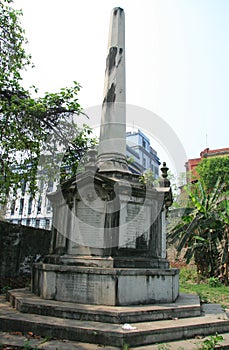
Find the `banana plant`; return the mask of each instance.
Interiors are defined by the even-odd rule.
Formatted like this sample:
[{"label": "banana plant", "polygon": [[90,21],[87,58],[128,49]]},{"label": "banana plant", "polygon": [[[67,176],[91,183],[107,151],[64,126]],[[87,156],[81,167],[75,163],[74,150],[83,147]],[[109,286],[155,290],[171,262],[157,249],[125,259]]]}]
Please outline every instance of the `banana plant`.
[{"label": "banana plant", "polygon": [[[201,179],[196,184],[192,184],[190,188],[186,187],[189,197],[189,211],[186,210],[179,223],[168,232],[168,242],[176,245],[178,255],[185,250],[184,258],[188,264],[193,258],[196,265],[198,273],[204,277],[211,277],[219,275],[219,271],[223,261],[226,261],[225,257],[228,247],[228,236],[226,241],[226,236],[228,233],[228,203],[227,196],[224,191],[224,183],[223,185],[219,177],[213,190],[208,192],[204,183]],[[228,267],[228,256],[227,258],[227,265]]]}]

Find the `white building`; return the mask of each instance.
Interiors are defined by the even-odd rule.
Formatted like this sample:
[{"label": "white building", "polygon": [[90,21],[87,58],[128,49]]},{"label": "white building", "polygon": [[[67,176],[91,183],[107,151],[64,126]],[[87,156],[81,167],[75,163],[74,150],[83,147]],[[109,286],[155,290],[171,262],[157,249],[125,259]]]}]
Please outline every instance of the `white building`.
[{"label": "white building", "polygon": [[37,186],[39,189],[34,198],[30,194],[28,191],[28,185],[23,186],[19,189],[14,197],[7,205],[5,218],[12,223],[20,224],[33,227],[49,229],[51,228],[52,216],[52,209],[51,204],[46,195],[49,192],[55,191],[57,187],[57,183],[53,182],[49,182],[48,184],[44,184],[44,180],[37,180]]},{"label": "white building", "polygon": [[140,170],[142,172],[147,169],[151,169],[153,173],[155,178],[159,178],[159,169],[160,161],[157,155],[157,152],[152,148],[150,144],[150,140],[139,130],[136,132],[127,132],[126,136],[127,150],[127,156],[133,160],[134,165],[136,165]]},{"label": "white building", "polygon": [[[40,228],[50,229],[52,221],[52,209],[51,204],[46,195],[48,193],[56,190],[58,183],[50,181],[46,183],[38,177],[37,186],[39,190],[33,199],[28,190],[28,184],[26,184],[19,189],[14,197],[15,199],[10,200],[7,205],[5,218],[10,222],[18,224]],[[159,169],[160,161],[155,150],[151,147],[149,139],[139,130],[136,132],[127,132],[126,136],[127,144],[126,154],[130,161],[130,168],[133,172],[137,171],[142,172],[147,169],[151,169],[156,179],[159,175]]]}]

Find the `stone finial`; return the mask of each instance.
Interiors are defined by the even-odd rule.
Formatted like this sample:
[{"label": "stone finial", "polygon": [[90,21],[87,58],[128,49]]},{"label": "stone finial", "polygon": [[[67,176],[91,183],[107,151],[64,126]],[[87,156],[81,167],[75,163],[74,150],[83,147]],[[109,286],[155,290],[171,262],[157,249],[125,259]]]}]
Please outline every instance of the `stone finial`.
[{"label": "stone finial", "polygon": [[168,176],[168,172],[169,168],[166,166],[166,162],[163,162],[163,167],[161,168],[162,176],[163,178],[167,178]]},{"label": "stone finial", "polygon": [[97,157],[96,159],[97,154],[97,150],[93,148],[89,150],[88,149],[87,155],[88,153],[88,160],[86,164],[85,165],[85,170],[88,171],[96,171],[98,167],[97,168],[96,163]]},{"label": "stone finial", "polygon": [[167,180],[168,174],[168,170],[170,169],[166,166],[166,162],[163,162],[163,165],[160,170],[161,170],[162,181],[161,179],[160,184],[160,186],[163,187],[170,187],[170,182],[168,178]]}]

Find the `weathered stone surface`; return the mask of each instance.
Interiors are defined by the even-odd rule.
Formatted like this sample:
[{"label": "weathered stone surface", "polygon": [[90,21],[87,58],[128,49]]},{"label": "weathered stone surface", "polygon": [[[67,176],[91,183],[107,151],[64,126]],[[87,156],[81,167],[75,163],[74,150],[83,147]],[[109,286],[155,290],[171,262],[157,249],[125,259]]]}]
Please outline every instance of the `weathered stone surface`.
[{"label": "weathered stone surface", "polygon": [[[73,179],[69,189],[64,188],[60,191],[55,193],[50,196],[54,206],[54,224],[51,252],[53,254],[65,255],[68,261],[73,263],[73,256],[80,256],[121,257],[126,257],[129,265],[125,263],[125,260],[118,259],[120,262],[113,266],[122,267],[121,263],[124,263],[123,267],[144,267],[144,259],[141,259],[141,263],[139,266],[136,258],[145,258],[146,268],[153,267],[168,267],[168,263],[166,259],[166,237],[165,226],[164,193],[154,189],[147,190],[142,186],[135,175],[125,174],[120,174],[120,177],[108,177],[97,173],[93,176],[89,171]],[[151,265],[148,259],[152,259]],[[129,257],[133,258],[131,263]],[[68,259],[66,255],[70,255]]]},{"label": "weathered stone surface", "polygon": [[89,304],[114,305],[128,305],[141,304],[164,303],[175,302],[179,294],[178,285],[179,271],[176,269],[151,269],[147,270],[143,269],[125,269],[86,267],[80,267],[59,265],[47,264],[35,264],[34,269],[32,289],[34,293],[45,299],[76,302]]},{"label": "weathered stone surface", "polygon": [[55,317],[32,314],[21,313],[10,307],[0,298],[0,330],[5,331],[21,331],[25,333],[30,332],[44,336],[50,335],[59,339],[65,339],[92,343],[96,344],[117,346],[122,348],[125,343],[132,347],[143,346],[148,344],[163,343],[185,338],[192,338],[199,335],[204,336],[211,334],[229,332],[229,320],[225,313],[223,316],[219,315],[210,314],[198,317],[192,317],[184,319],[139,322],[131,324],[137,328],[133,330],[124,330],[120,324],[69,319],[63,319]]},{"label": "weathered stone surface", "polygon": [[83,201],[78,201],[76,211],[77,209],[77,224],[77,230],[75,226],[71,232],[70,241],[71,241],[68,249],[68,253],[73,255],[78,254],[82,251],[79,247],[79,245],[86,247],[91,247],[95,246],[101,248],[105,246],[104,238],[105,216],[105,201],[91,201],[89,206]]},{"label": "weathered stone surface", "polygon": [[125,66],[125,17],[123,9],[119,8],[114,8],[111,14],[110,29],[108,43],[108,54],[106,64],[104,91],[104,97],[102,111],[100,133],[100,141],[98,153],[98,159],[97,164],[99,168],[99,171],[116,171],[129,172],[126,160],[126,107]]},{"label": "weathered stone surface", "polygon": [[16,277],[20,275],[27,274],[31,274],[32,266],[33,262],[42,257],[48,254],[50,246],[51,236],[51,232],[47,230],[23,226],[10,223],[4,221],[0,221],[0,278],[12,277]]},{"label": "weathered stone surface", "polygon": [[168,302],[175,302],[179,294],[178,287],[179,269],[169,269],[169,264],[166,258],[166,245],[165,216],[167,208],[172,202],[170,183],[167,179],[167,168],[165,164],[162,169],[163,180],[158,188],[146,185],[139,174],[132,174],[128,169],[126,158],[126,115],[125,66],[125,33],[124,12],[120,7],[112,10],[108,47],[108,52],[100,132],[100,141],[97,159],[95,150],[90,153],[84,172],[78,174],[73,178],[62,184],[59,190],[49,195],[54,208],[52,243],[49,256],[45,257],[43,264],[34,264],[33,287],[33,292],[46,299],[105,305],[130,305]]},{"label": "weathered stone surface", "polygon": [[163,320],[176,318],[197,317],[201,315],[201,310],[199,297],[196,295],[181,294],[174,303],[143,305],[119,306],[95,305],[56,301],[43,299],[37,296],[25,289],[19,289],[17,290],[9,291],[7,296],[12,306],[21,312],[64,318],[113,323],[131,323]]},{"label": "weathered stone surface", "polygon": [[[101,345],[86,343],[75,341],[70,341],[67,339],[48,339],[47,336],[41,337],[28,338],[28,339],[19,332],[18,334],[13,334],[13,332],[0,332],[0,344],[4,344],[5,349],[12,350],[17,350],[25,348],[27,340],[28,342],[28,346],[33,349],[50,350],[101,350]],[[120,347],[106,346],[107,347],[102,346],[104,350],[120,350]]]}]

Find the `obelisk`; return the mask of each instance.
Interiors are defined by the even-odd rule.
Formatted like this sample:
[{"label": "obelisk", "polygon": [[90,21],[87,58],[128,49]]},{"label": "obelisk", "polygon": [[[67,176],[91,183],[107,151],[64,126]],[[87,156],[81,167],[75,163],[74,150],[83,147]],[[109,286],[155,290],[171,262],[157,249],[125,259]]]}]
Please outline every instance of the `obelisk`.
[{"label": "obelisk", "polygon": [[111,15],[108,45],[108,54],[106,64],[104,91],[104,97],[102,109],[100,132],[100,140],[98,152],[98,160],[97,164],[100,172],[115,172],[113,171],[129,172],[126,157],[126,98],[125,75],[125,19],[124,10],[118,7],[113,9]]},{"label": "obelisk", "polygon": [[[179,269],[170,269],[166,256],[165,244],[166,234],[164,223],[167,206],[172,205],[172,195],[170,186],[163,181],[163,187],[156,188],[148,187],[141,183],[139,174],[133,174],[129,172],[126,157],[126,112],[125,89],[125,64],[124,11],[116,7],[112,12],[111,18],[103,104],[100,141],[98,158],[96,159],[94,150],[90,152],[88,162],[85,166],[85,171],[80,172],[60,186],[57,191],[48,196],[53,205],[53,222],[52,239],[49,255],[45,257],[44,262],[34,264],[32,288],[33,292],[45,299],[49,299],[86,304],[118,306],[169,302],[174,302],[179,294]],[[163,167],[163,179],[167,178],[167,166]]]}]

